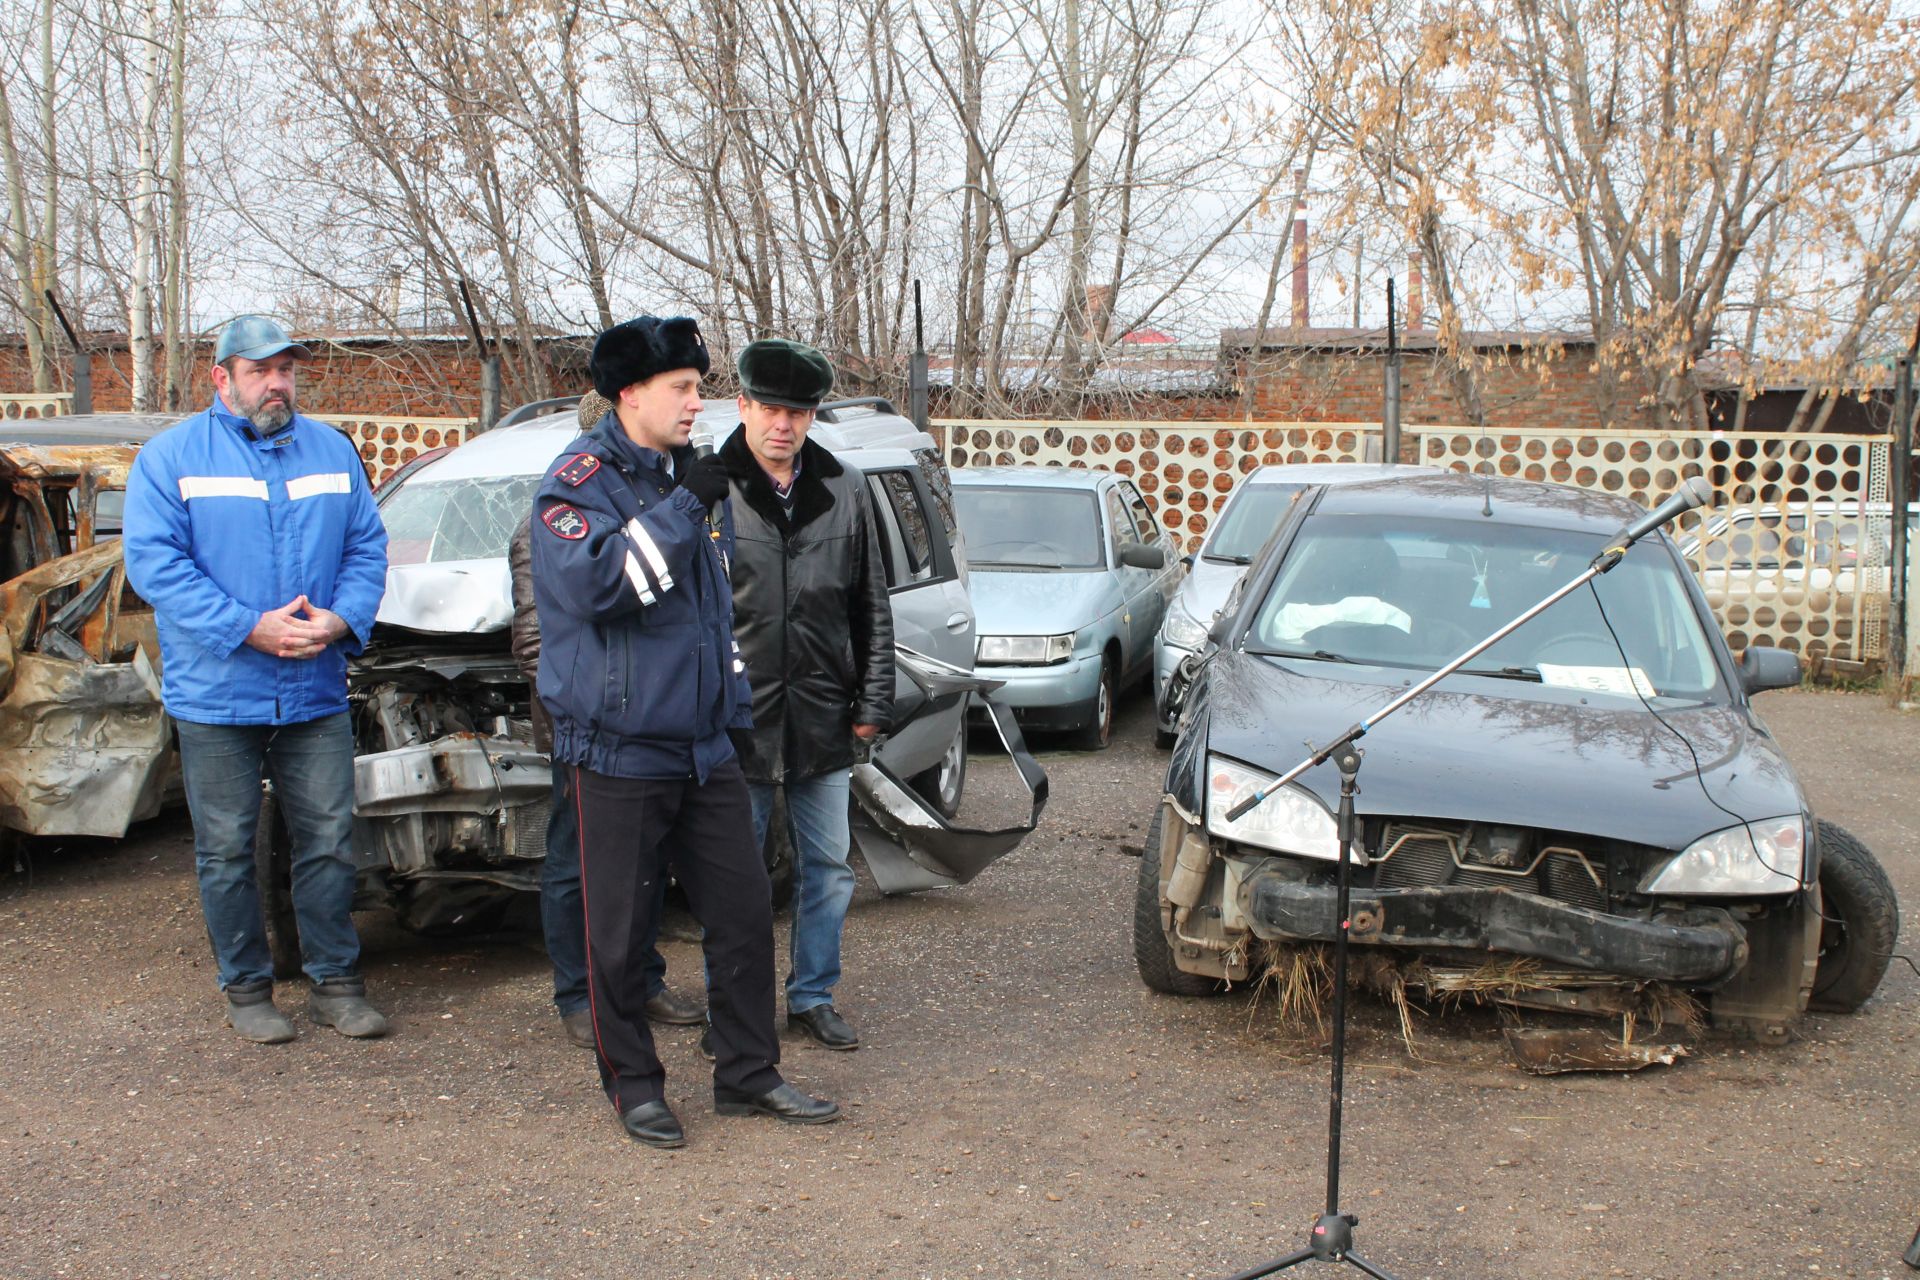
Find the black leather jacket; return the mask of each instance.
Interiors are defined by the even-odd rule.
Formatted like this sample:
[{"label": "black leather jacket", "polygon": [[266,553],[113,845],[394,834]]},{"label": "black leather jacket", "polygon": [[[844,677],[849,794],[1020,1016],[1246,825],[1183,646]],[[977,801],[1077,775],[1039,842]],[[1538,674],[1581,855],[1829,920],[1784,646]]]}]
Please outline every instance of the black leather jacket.
[{"label": "black leather jacket", "polygon": [[769,479],[747,447],[744,430],[736,429],[719,451],[732,483],[735,548],[732,569],[734,628],[752,689],[754,758],[744,763],[750,782],[798,781],[853,764],[855,756],[854,723],[889,728],[895,675],[892,617],[876,528],[863,475],[842,465],[830,452],[809,440],[802,446],[792,521],[787,520]]}]

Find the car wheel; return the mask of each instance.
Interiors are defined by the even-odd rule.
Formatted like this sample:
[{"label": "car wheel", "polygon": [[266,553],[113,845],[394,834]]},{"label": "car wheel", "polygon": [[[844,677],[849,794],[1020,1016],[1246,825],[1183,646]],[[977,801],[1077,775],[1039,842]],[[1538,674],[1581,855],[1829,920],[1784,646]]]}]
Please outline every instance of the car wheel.
[{"label": "car wheel", "polygon": [[770,883],[773,909],[778,911],[790,906],[794,895],[796,861],[786,816],[786,803],[784,793],[776,793],[763,846],[763,856]]},{"label": "car wheel", "polygon": [[298,977],[302,970],[301,944],[291,891],[291,837],[272,790],[264,788],[257,822],[254,849],[257,888],[262,910],[274,976],[283,980]]},{"label": "car wheel", "polygon": [[1077,733],[1075,743],[1080,749],[1094,751],[1103,750],[1111,744],[1116,697],[1117,675],[1112,654],[1103,658],[1098,688],[1093,706],[1091,723]]},{"label": "car wheel", "polygon": [[1875,856],[1849,832],[1827,821],[1815,822],[1820,859],[1819,880],[1823,916],[1817,966],[1809,1007],[1820,1011],[1854,1012],[1875,992],[1889,964],[1898,938],[1899,918],[1896,894],[1891,882]]},{"label": "car wheel", "polygon": [[1200,998],[1224,991],[1224,984],[1209,976],[1193,974],[1178,969],[1161,923],[1160,872],[1160,850],[1163,813],[1157,809],[1147,831],[1139,865],[1133,926],[1133,949],[1139,973],[1147,988],[1162,994]]},{"label": "car wheel", "polygon": [[958,813],[963,798],[967,767],[967,722],[964,703],[961,718],[953,740],[937,765],[910,780],[914,790],[935,807],[942,816],[951,819]]}]

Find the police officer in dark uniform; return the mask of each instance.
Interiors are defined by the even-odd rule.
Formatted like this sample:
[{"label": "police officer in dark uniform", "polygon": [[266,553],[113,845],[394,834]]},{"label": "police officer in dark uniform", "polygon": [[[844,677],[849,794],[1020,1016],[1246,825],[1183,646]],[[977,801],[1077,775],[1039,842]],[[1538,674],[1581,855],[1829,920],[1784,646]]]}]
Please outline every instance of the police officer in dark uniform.
[{"label": "police officer in dark uniform", "polygon": [[693,319],[643,316],[600,334],[589,363],[594,385],[615,407],[561,456],[540,488],[531,518],[533,580],[543,643],[537,692],[553,719],[553,759],[573,768],[586,922],[589,1002],[602,1082],[629,1135],[654,1147],[683,1146],[685,1131],[664,1098],[664,1076],[646,1020],[645,942],[655,934],[656,886],[670,859],[704,932],[716,1113],[769,1115],[798,1124],[837,1120],[838,1106],[793,1088],[777,1072],[770,884],[752,831],[748,793],[735,747],[747,751],[751,696],[734,639],[726,565],[732,537],[726,470],[716,457],[696,459],[688,443],[710,357]]}]

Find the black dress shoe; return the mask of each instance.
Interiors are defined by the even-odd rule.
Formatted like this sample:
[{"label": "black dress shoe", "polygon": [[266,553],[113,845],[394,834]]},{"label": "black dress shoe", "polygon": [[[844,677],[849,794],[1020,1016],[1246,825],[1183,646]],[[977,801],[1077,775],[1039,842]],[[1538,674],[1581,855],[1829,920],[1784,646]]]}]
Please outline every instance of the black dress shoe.
[{"label": "black dress shoe", "polygon": [[822,1124],[837,1120],[841,1113],[835,1102],[810,1096],[786,1081],[760,1095],[748,1095],[715,1088],[715,1112],[720,1115],[770,1115],[785,1122],[800,1124]]},{"label": "black dress shoe", "polygon": [[859,1035],[835,1010],[831,1004],[826,1004],[788,1015],[788,1028],[802,1031],[812,1039],[828,1049],[842,1051],[857,1049],[860,1043]]},{"label": "black dress shoe", "polygon": [[685,1133],[680,1123],[665,1100],[655,1100],[634,1106],[621,1117],[623,1126],[630,1137],[647,1145],[659,1148],[678,1148],[685,1145]]},{"label": "black dress shoe", "polygon": [[665,987],[645,1002],[644,1011],[646,1018],[653,1023],[690,1026],[700,1024],[705,1018],[705,1009],[693,1000],[676,995]]}]

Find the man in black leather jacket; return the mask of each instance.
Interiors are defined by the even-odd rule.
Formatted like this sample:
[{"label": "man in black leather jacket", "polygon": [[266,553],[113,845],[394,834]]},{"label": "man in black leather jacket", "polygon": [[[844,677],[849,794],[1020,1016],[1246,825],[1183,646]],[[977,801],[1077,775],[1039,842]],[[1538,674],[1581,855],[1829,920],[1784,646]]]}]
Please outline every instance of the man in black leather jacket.
[{"label": "man in black leather jacket", "polygon": [[720,448],[734,498],[735,552],[732,575],[735,632],[752,689],[751,750],[744,760],[757,836],[764,847],[776,787],[784,790],[796,864],[790,970],[784,991],[789,1024],[831,1050],[857,1049],[860,1037],[834,1009],[832,992],[839,979],[842,928],[854,885],[849,856],[849,773],[859,741],[871,742],[889,727],[895,675],[892,619],[876,526],[864,478],[807,437],[816,409],[832,385],[832,368],[819,352],[800,343],[774,339],[751,343],[739,356],[741,425]]}]

